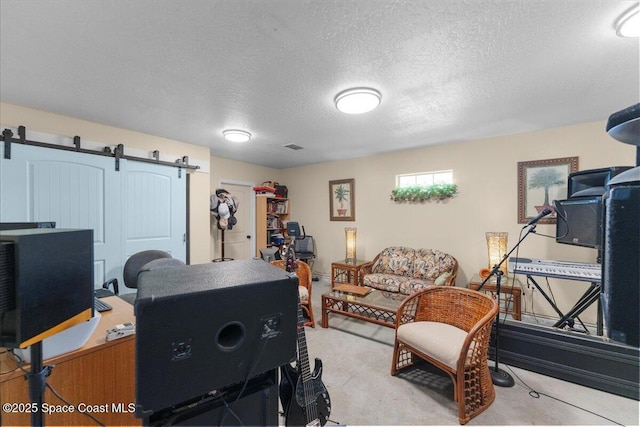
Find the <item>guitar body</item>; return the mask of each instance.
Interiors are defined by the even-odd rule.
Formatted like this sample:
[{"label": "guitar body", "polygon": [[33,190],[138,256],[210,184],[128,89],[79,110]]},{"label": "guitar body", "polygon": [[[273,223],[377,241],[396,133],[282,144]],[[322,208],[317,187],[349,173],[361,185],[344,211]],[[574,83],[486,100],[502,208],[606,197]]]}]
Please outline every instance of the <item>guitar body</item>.
[{"label": "guitar body", "polygon": [[[281,367],[282,376],[279,389],[281,402],[284,410],[286,427],[297,427],[311,425],[314,420],[309,420],[309,416],[306,413],[304,390],[299,370],[288,364]],[[320,425],[324,426],[329,418],[330,410],[330,400],[328,392],[321,379],[322,371],[322,363],[320,359],[316,358],[313,372],[307,385],[313,389],[312,398],[314,398],[317,409],[317,418]]]},{"label": "guitar body", "polygon": [[[284,410],[286,427],[320,427],[325,425],[328,419],[331,407],[328,393],[321,379],[322,371],[322,363],[319,357],[315,359],[314,372],[310,371],[306,340],[304,329],[304,318],[299,299],[298,302],[297,344],[298,348],[296,368],[288,364],[281,367],[282,376],[279,388],[281,402]],[[287,272],[294,272],[298,269],[292,244],[287,251]]]}]

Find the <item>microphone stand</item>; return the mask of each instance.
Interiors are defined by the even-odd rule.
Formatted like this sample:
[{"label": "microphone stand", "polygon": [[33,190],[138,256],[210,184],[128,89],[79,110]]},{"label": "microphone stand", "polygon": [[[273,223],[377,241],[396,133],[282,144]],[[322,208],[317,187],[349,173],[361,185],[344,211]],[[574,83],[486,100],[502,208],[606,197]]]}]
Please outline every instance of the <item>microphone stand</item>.
[{"label": "microphone stand", "polygon": [[[496,315],[495,330],[495,365],[493,370],[490,370],[493,384],[502,387],[512,387],[515,383],[511,375],[505,371],[499,369],[499,345],[500,323],[500,312],[499,308]],[[484,279],[484,280],[476,290],[481,291],[485,284],[490,280],[492,276],[496,275],[496,296],[499,306],[500,302],[501,279],[503,274],[499,267],[507,260],[509,256],[522,242],[530,233],[535,233],[536,224],[533,223],[512,249],[504,255],[500,262],[494,265],[488,277]]]}]

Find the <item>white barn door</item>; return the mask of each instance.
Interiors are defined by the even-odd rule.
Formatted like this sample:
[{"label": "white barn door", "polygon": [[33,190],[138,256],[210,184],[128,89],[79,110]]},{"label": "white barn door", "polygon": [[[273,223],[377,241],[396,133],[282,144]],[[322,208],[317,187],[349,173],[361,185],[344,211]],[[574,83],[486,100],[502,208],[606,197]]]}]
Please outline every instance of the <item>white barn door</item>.
[{"label": "white barn door", "polygon": [[170,253],[175,258],[186,262],[186,171],[175,167],[125,160],[120,162],[123,173],[122,191],[125,196],[123,203],[124,244],[125,243],[123,264],[132,254],[149,249],[159,249]]},{"label": "white barn door", "polygon": [[121,276],[121,241],[120,237],[121,221],[120,213],[108,208],[119,204],[120,194],[119,186],[113,183],[119,181],[119,176],[114,167],[114,160],[105,157],[68,151],[15,144],[11,144],[11,159],[4,159],[4,144],[1,144],[0,163],[0,222],[17,222],[56,221],[56,228],[67,228],[90,229],[94,230],[94,284],[99,285],[109,278]]},{"label": "white barn door", "polygon": [[186,171],[182,170],[179,178],[179,168],[120,159],[120,171],[115,171],[115,158],[70,151],[15,144],[11,144],[11,159],[4,159],[4,144],[0,144],[0,222],[56,221],[56,228],[78,228],[94,230],[94,283],[97,288],[108,279],[117,278],[123,291],[122,270],[127,258],[138,251],[149,249],[166,250],[176,258],[186,261]]}]

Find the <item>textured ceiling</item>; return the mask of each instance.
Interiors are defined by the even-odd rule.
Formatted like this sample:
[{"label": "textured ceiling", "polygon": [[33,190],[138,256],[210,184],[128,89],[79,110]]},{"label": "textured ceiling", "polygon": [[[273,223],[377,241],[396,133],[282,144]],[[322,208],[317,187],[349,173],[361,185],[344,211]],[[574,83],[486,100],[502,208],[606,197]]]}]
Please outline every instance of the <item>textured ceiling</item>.
[{"label": "textured ceiling", "polygon": [[[214,156],[279,168],[284,168],[445,143],[463,141],[607,119],[610,114],[640,101],[639,41],[615,36],[615,20],[638,1],[592,0],[386,0],[223,0],[152,0],[118,1],[92,0],[20,1],[0,0],[0,100],[208,147]],[[362,116],[342,115],[332,105],[336,93],[353,86],[371,86],[381,91],[383,99],[380,108]],[[225,142],[221,133],[226,128],[241,128],[253,133],[252,141],[242,144]],[[285,144],[299,144],[304,150],[284,149]]]}]

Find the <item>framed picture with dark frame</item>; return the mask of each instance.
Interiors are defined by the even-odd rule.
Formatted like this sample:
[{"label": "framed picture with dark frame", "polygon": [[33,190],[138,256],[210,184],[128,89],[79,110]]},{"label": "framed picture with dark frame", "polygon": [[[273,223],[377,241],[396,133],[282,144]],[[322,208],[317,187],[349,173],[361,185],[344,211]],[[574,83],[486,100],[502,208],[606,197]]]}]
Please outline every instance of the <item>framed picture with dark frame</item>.
[{"label": "framed picture with dark frame", "polygon": [[330,221],[355,221],[355,179],[343,179],[341,180],[333,180],[329,182],[330,208]]},{"label": "framed picture with dark frame", "polygon": [[552,159],[518,162],[518,223],[525,224],[544,209],[550,209],[552,213],[538,221],[539,224],[556,224],[556,214],[553,204],[553,200],[562,200],[567,198],[568,175],[578,170],[578,156]]}]

